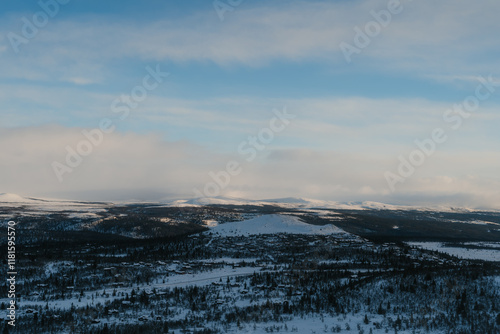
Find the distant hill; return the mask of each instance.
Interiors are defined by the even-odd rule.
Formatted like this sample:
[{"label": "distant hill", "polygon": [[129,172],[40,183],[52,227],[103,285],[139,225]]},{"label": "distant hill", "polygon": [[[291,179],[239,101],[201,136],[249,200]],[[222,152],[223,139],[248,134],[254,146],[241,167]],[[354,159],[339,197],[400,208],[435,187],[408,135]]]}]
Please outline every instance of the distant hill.
[{"label": "distant hill", "polygon": [[319,226],[306,223],[296,216],[272,214],[274,215],[265,215],[252,219],[236,222],[232,222],[218,225],[211,228],[210,231],[216,234],[224,236],[244,236],[266,234],[278,234],[282,233],[291,234],[338,234],[342,233],[347,234],[343,230],[333,225],[329,225]]}]

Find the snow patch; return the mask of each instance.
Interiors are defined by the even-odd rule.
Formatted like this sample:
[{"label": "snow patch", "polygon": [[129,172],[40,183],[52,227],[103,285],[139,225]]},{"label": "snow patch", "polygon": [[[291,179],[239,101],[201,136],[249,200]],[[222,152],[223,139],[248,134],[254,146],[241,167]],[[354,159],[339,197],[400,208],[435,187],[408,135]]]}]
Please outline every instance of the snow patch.
[{"label": "snow patch", "polygon": [[282,233],[287,234],[320,234],[324,235],[329,234],[335,234],[346,233],[341,229],[331,224],[322,226],[307,224],[297,217],[289,215],[282,215],[274,214],[270,215],[266,215],[243,221],[221,224],[210,229],[210,232],[224,236],[244,236],[264,234],[278,234]]},{"label": "snow patch", "polygon": [[429,250],[436,251],[451,255],[462,259],[473,260],[478,260],[500,262],[500,248],[491,249],[487,249],[467,248],[467,246],[477,246],[481,247],[481,243],[468,243],[464,244],[464,247],[453,247],[447,246],[440,242],[410,242],[409,245],[412,246]]},{"label": "snow patch", "polygon": [[0,202],[9,203],[28,203],[33,201],[15,194],[7,193],[0,193]]}]

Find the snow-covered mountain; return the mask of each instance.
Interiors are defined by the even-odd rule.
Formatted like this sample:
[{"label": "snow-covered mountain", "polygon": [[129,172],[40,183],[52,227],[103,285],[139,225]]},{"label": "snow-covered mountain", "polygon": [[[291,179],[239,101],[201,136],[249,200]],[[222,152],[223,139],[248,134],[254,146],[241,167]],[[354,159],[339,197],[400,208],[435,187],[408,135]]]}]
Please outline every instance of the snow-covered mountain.
[{"label": "snow-covered mountain", "polygon": [[8,193],[0,193],[0,203],[12,203],[16,205],[32,205],[30,204],[39,205],[44,205],[42,204],[51,205],[73,205],[106,204],[104,203],[100,203],[85,201],[80,201],[59,199],[47,198],[42,198],[24,197],[16,194]]},{"label": "snow-covered mountain", "polygon": [[25,198],[16,194],[6,193],[0,193],[0,202],[3,203],[29,203],[33,202],[33,200],[28,198]]},{"label": "snow-covered mountain", "polygon": [[190,199],[170,201],[163,201],[164,205],[175,207],[214,205],[241,205],[264,206],[270,205],[293,209],[316,209],[351,210],[396,210],[407,211],[411,210],[420,211],[461,212],[472,212],[477,210],[466,208],[457,208],[442,206],[416,206],[394,205],[370,201],[358,202],[342,202],[290,197],[284,198],[257,200],[252,200],[239,198],[218,196],[220,197],[206,197]]},{"label": "snow-covered mountain", "polygon": [[[74,217],[80,216],[85,217],[93,217],[98,212],[102,212],[113,204],[107,203],[88,202],[43,198],[36,198],[24,197],[16,194],[6,193],[0,193],[0,207],[15,211],[24,215],[38,215],[61,212],[72,212]],[[12,215],[4,215],[8,217]]]},{"label": "snow-covered mountain", "polygon": [[477,210],[465,208],[456,208],[441,206],[436,206],[432,207],[393,205],[369,201],[361,202],[341,202],[291,197],[274,199],[254,200],[231,197],[206,197],[190,199],[170,200],[165,200],[157,202],[139,202],[133,201],[110,203],[79,201],[55,199],[23,197],[15,194],[7,193],[0,193],[0,206],[18,208],[23,207],[34,208],[38,208],[43,211],[60,211],[77,209],[76,212],[86,208],[99,208],[108,207],[112,205],[145,204],[166,206],[171,207],[196,207],[208,205],[230,205],[241,206],[245,205],[260,206],[277,206],[292,209],[319,209],[354,210],[402,210],[454,212],[472,212]]},{"label": "snow-covered mountain", "polygon": [[170,206],[192,206],[215,205],[242,205],[265,206],[267,205],[278,206],[286,208],[321,208],[344,209],[363,209],[362,206],[352,203],[341,203],[332,201],[328,201],[300,198],[295,198],[291,197],[287,198],[257,200],[241,199],[243,198],[225,197],[220,196],[218,197],[206,197],[183,200],[167,201],[164,203]]}]

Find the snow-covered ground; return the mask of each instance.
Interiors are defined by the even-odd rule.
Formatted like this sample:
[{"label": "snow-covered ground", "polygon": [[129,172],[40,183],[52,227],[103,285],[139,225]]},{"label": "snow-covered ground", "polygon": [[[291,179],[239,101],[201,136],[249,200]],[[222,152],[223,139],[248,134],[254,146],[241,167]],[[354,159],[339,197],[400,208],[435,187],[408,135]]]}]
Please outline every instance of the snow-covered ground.
[{"label": "snow-covered ground", "polygon": [[472,212],[476,210],[469,208],[455,208],[444,206],[419,206],[397,205],[388,204],[370,201],[358,202],[342,202],[304,198],[296,198],[294,197],[273,199],[255,200],[220,196],[218,197],[208,197],[180,200],[169,200],[163,201],[163,205],[173,207],[193,206],[216,205],[243,205],[266,206],[272,205],[285,208],[300,209],[314,209],[321,208],[326,209],[349,210],[405,210],[428,211],[453,212]]},{"label": "snow-covered ground", "polygon": [[[302,333],[306,334],[333,333],[337,332],[344,333],[371,333],[378,334],[387,333],[386,329],[372,329],[371,322],[383,322],[383,316],[372,316],[368,325],[363,323],[364,318],[362,314],[350,314],[346,316],[332,316],[327,314],[323,316],[312,315],[305,317],[297,317],[279,322],[272,321],[267,323],[251,324],[243,324],[239,329],[235,326],[227,329],[226,333],[239,333],[266,334],[275,332],[280,333]],[[404,330],[398,330],[397,333],[402,334],[421,333],[425,333],[424,331]],[[436,334],[444,333],[443,331],[431,331]],[[368,332],[371,327],[373,332]],[[174,333],[181,333],[179,330]],[[395,333],[394,330],[388,333]]]},{"label": "snow-covered ground", "polygon": [[[95,218],[99,216],[95,213],[103,212],[113,204],[107,203],[103,203],[85,202],[54,199],[43,199],[23,197],[15,194],[5,193],[0,193],[0,207],[3,207],[11,209],[17,209],[24,216],[38,216],[46,214],[62,212],[70,212],[70,218]],[[8,217],[12,215],[2,215],[2,217]]]},{"label": "snow-covered ground", "polygon": [[318,200],[303,198],[287,198],[258,200],[251,200],[238,198],[222,197],[206,197],[204,198],[200,198],[185,200],[178,200],[166,202],[167,206],[192,206],[215,205],[243,205],[266,206],[272,205],[287,208],[292,208],[311,209],[318,208],[352,210],[381,209],[411,209],[411,207],[405,206],[397,206],[374,202],[344,203],[333,201]]},{"label": "snow-covered ground", "polygon": [[429,250],[436,251],[444,253],[464,259],[473,260],[496,261],[500,262],[500,243],[487,243],[488,247],[494,248],[496,249],[485,249],[467,248],[467,246],[485,246],[485,243],[473,243],[471,242],[464,244],[464,247],[454,247],[446,246],[446,244],[439,242],[410,242],[409,245]]},{"label": "snow-covered ground", "polygon": [[[290,209],[307,209],[352,210],[406,210],[425,211],[454,212],[473,212],[476,210],[469,208],[455,208],[440,206],[414,206],[386,204],[372,201],[356,202],[342,202],[291,197],[286,198],[259,200],[255,200],[227,197],[207,197],[190,199],[166,200],[154,202],[127,201],[112,203],[99,203],[42,198],[30,198],[8,193],[0,193],[0,207],[24,208],[37,209],[42,212],[67,211],[74,211],[79,212],[83,211],[92,212],[114,204],[119,205],[123,205],[140,203],[144,204],[148,203],[157,207],[198,207],[206,205],[242,205],[265,206],[277,206]],[[481,224],[499,224],[489,222],[477,221],[473,221],[470,223]],[[490,210],[497,212],[499,210]]]},{"label": "snow-covered ground", "polygon": [[264,234],[278,234],[282,233],[293,234],[320,234],[324,235],[329,234],[348,234],[341,229],[333,225],[326,225],[322,226],[307,224],[297,217],[288,215],[271,214],[273,215],[265,215],[255,218],[247,220],[222,224],[211,227],[210,231],[216,235],[225,236],[244,236]]},{"label": "snow-covered ground", "polygon": [[[131,289],[151,290],[155,289],[159,291],[170,288],[184,288],[190,286],[204,286],[221,282],[226,282],[227,279],[242,276],[248,276],[256,272],[261,272],[262,267],[249,267],[233,268],[227,266],[223,268],[194,274],[175,274],[165,278],[165,282],[159,282],[148,284],[135,285],[134,287],[118,288],[109,287],[91,291],[86,291],[86,297],[80,298],[78,293],[74,293],[69,297],[63,300],[53,300],[49,301],[33,300],[22,300],[20,304],[26,309],[36,306],[43,306],[47,305],[51,308],[58,309],[69,309],[73,306],[78,307],[84,307],[88,305],[104,304],[111,301],[123,299],[120,293],[131,293]],[[57,272],[56,267],[63,264],[62,262],[54,262],[47,266],[46,273]],[[0,317],[5,318],[7,314],[5,310],[0,310]],[[5,298],[1,298],[0,303],[8,303],[9,299]],[[116,296],[110,295],[113,290],[116,292]],[[91,299],[90,296],[97,294],[99,295]]]}]

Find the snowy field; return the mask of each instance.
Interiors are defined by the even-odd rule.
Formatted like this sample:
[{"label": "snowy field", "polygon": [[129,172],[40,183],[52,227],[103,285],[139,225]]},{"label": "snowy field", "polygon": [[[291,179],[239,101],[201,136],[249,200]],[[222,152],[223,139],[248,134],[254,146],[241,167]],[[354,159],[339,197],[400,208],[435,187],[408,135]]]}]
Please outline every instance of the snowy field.
[{"label": "snowy field", "polygon": [[[28,301],[22,300],[23,309],[30,308],[36,306],[48,306],[54,309],[69,309],[73,306],[78,307],[94,306],[99,303],[103,304],[108,303],[114,300],[119,300],[123,299],[122,293],[131,293],[132,289],[138,289],[150,291],[154,289],[162,291],[162,290],[172,288],[184,288],[190,286],[205,286],[218,283],[222,280],[225,282],[228,278],[233,278],[241,276],[248,276],[261,270],[261,267],[250,267],[236,268],[227,267],[195,274],[173,275],[165,278],[165,282],[156,282],[149,284],[135,285],[134,287],[118,288],[109,287],[102,289],[86,291],[86,297],[80,298],[78,293],[70,294],[65,300],[39,301],[30,300]],[[48,265],[46,269],[46,274],[57,273],[57,267],[65,262],[53,262]],[[0,317],[6,318],[7,313],[4,309],[0,311]],[[10,301],[6,298],[1,298],[0,303],[7,303]],[[110,295],[113,290],[116,292],[116,296]],[[91,295],[96,295],[96,297],[91,299]]]},{"label": "snowy field", "polygon": [[[500,242],[496,243],[491,242],[489,243],[475,243],[471,242],[463,244],[464,247],[450,247],[443,243],[439,242],[410,242],[409,245],[415,247],[445,253],[462,259],[473,260],[495,261],[500,262]],[[488,247],[488,249],[467,248],[467,246],[482,247]]]},{"label": "snowy field", "polygon": [[[113,204],[103,203],[83,202],[77,201],[50,199],[41,199],[22,197],[16,194],[0,193],[0,207],[16,211],[24,216],[32,216],[37,217],[54,213],[68,213],[68,218],[99,218],[98,213],[106,212],[107,210]],[[0,218],[12,219],[12,213],[5,214],[1,213]]]},{"label": "snowy field", "polygon": [[[367,334],[371,333],[375,334],[390,333],[406,334],[429,333],[438,334],[445,333],[441,331],[408,330],[388,331],[385,329],[373,329],[372,322],[377,322],[381,323],[384,321],[383,316],[376,316],[370,317],[370,325],[364,324],[364,316],[361,314],[342,316],[332,316],[327,314],[323,316],[313,315],[301,317],[297,317],[281,322],[273,322],[253,324],[244,324],[239,327],[233,326],[224,328],[224,333],[246,333],[251,334],[286,333],[313,334],[326,333],[339,333],[356,334],[363,333]],[[176,334],[183,331],[173,331]],[[370,333],[370,327],[372,330]]]},{"label": "snowy field", "polygon": [[323,235],[330,234],[348,234],[341,229],[333,225],[326,225],[322,226],[307,224],[297,217],[288,215],[282,215],[274,214],[272,215],[265,215],[248,220],[238,222],[234,222],[217,225],[212,224],[210,231],[214,234],[220,236],[244,236],[264,234],[278,234],[282,233],[293,234],[319,234]]}]

